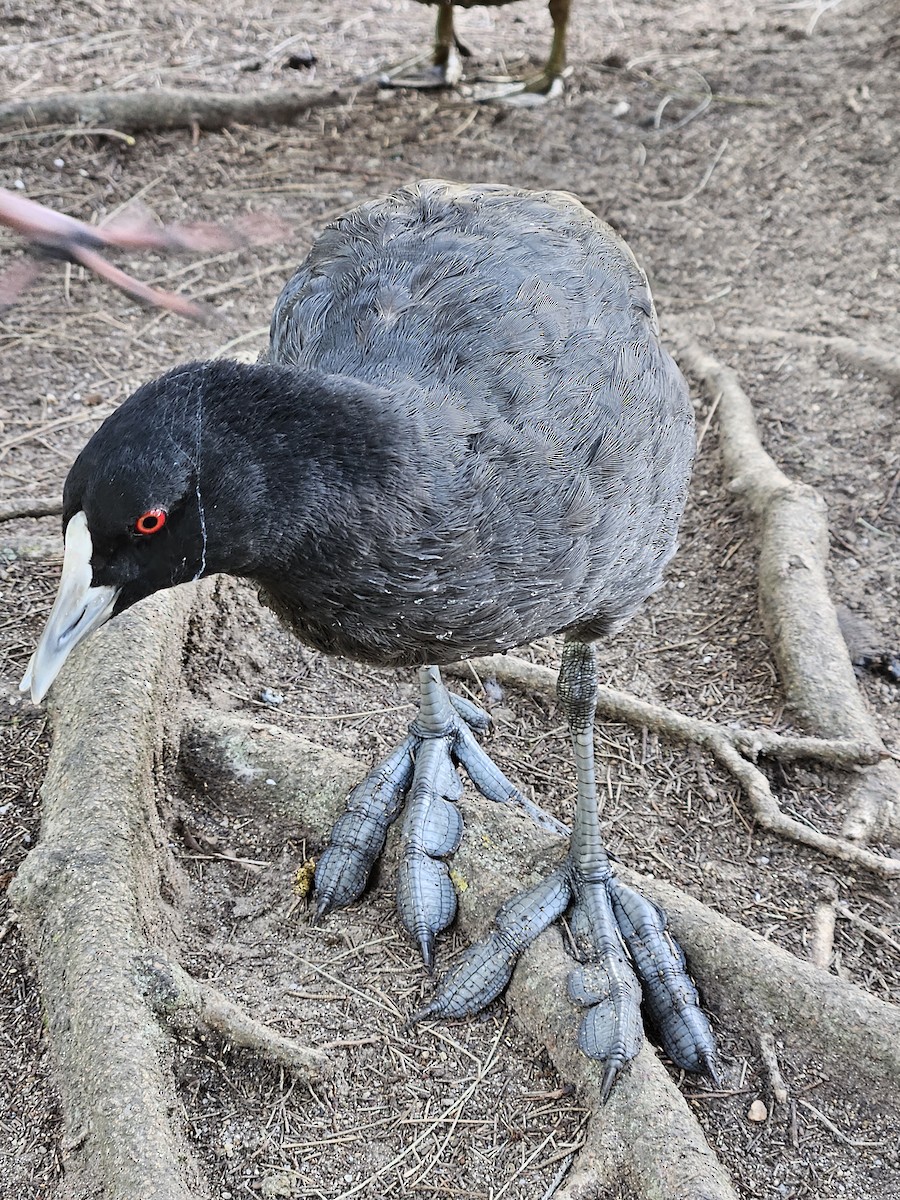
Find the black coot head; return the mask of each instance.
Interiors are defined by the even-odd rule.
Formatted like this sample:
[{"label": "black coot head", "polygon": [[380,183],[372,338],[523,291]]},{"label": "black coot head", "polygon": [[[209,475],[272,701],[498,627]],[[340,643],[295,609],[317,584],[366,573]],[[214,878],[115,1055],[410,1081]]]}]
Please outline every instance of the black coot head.
[{"label": "black coot head", "polygon": [[101,427],[78,456],[66,481],[63,500],[64,530],[78,513],[83,513],[91,542],[92,585],[115,587],[118,592],[113,613],[118,613],[153,592],[198,577],[205,572],[203,476],[204,363],[180,368],[141,387]]},{"label": "black coot head", "polygon": [[69,473],[64,492],[65,553],[58,595],[21,687],[39,702],[74,646],[112,616],[154,592],[203,575],[209,570],[203,478],[203,420],[208,368],[213,364],[188,364],[140,388],[103,425],[84,448]]}]

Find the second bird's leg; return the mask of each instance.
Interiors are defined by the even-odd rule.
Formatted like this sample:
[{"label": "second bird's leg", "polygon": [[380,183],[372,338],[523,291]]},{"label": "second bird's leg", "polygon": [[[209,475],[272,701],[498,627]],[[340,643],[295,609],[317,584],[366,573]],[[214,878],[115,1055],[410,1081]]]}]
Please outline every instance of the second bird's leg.
[{"label": "second bird's leg", "polygon": [[615,879],[601,838],[594,766],[593,730],[597,685],[593,646],[570,640],[565,645],[558,686],[559,699],[567,715],[575,757],[577,793],[576,812],[568,858],[553,874],[501,906],[495,920],[495,928],[486,940],[470,948],[454,969],[441,980],[433,1000],[413,1018],[440,1015],[456,1017],[477,1013],[505,988],[520,952],[571,905],[571,925],[578,962],[569,977],[569,998],[586,1010],[578,1034],[578,1044],[586,1054],[605,1063],[602,1093],[605,1099],[620,1069],[637,1053],[642,1041],[640,975],[647,1012],[668,1055],[684,1069],[715,1074],[715,1044],[679,947],[666,934],[664,914],[642,896]]},{"label": "second bird's leg", "polygon": [[462,819],[456,803],[463,791],[456,765],[463,766],[476,788],[488,799],[520,806],[539,824],[556,832],[569,832],[561,824],[525,798],[501,772],[477,742],[471,730],[485,731],[490,723],[486,713],[467,700],[447,693],[437,667],[422,667],[419,673],[420,709],[407,738],[349,794],[346,810],[333,827],[330,843],[321,856],[315,872],[316,918],[356,900],[362,894],[372,868],[383,850],[389,827],[404,809],[397,901],[402,923],[420,948],[427,967],[432,967],[434,939],[453,919],[456,912],[456,897],[445,858],[457,848],[462,834]]},{"label": "second bird's leg", "polygon": [[549,10],[553,26],[553,34],[551,48],[543,70],[536,76],[524,79],[495,79],[490,82],[500,85],[496,91],[479,92],[477,98],[480,102],[497,101],[516,106],[541,104],[556,98],[563,93],[567,62],[567,30],[571,0],[549,0]]},{"label": "second bird's leg", "polygon": [[407,70],[423,60],[424,55],[384,73],[381,79],[382,86],[398,88],[435,89],[452,87],[459,83],[463,76],[462,56],[468,56],[470,52],[460,43],[455,33],[452,2],[441,2],[438,7],[435,35],[431,66],[416,74],[409,74]]}]

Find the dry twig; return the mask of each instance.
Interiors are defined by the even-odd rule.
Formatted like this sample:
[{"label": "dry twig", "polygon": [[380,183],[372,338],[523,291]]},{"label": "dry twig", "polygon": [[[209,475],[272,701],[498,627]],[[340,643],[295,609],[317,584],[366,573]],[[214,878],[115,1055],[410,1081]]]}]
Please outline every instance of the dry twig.
[{"label": "dry twig", "polygon": [[813,915],[812,932],[809,955],[811,963],[824,970],[828,970],[831,964],[836,918],[834,899],[827,899],[818,902],[815,907]]},{"label": "dry twig", "polygon": [[303,1082],[317,1082],[328,1075],[328,1057],[322,1051],[303,1046],[259,1022],[219,990],[205,981],[194,979],[177,963],[155,951],[143,956],[135,966],[147,997],[156,1013],[172,1018],[177,1025],[211,1030],[221,1035],[232,1045],[247,1049],[278,1066],[287,1068]]},{"label": "dry twig", "polygon": [[770,1031],[764,1029],[759,1036],[759,1043],[760,1055],[768,1073],[774,1099],[781,1106],[786,1105],[789,1097],[789,1093],[780,1069],[775,1041]]},{"label": "dry twig", "polygon": [[58,497],[39,496],[22,499],[0,501],[0,523],[25,518],[38,518],[62,515],[62,504]]}]

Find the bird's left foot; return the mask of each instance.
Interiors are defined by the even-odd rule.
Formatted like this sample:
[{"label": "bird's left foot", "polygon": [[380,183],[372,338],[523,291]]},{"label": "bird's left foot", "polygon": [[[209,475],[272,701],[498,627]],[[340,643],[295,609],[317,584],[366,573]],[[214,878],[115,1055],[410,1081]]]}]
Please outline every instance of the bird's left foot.
[{"label": "bird's left foot", "polygon": [[464,789],[456,767],[463,767],[478,790],[488,799],[520,806],[541,826],[557,833],[568,833],[566,827],[530,801],[507,779],[477,742],[472,731],[484,732],[491,722],[486,713],[471,702],[447,692],[436,667],[423,667],[420,672],[420,711],[406,739],[349,794],[346,812],[336,821],[329,844],[320,857],[315,874],[315,918],[353,902],[363,893],[371,870],[383,849],[389,828],[404,809],[397,900],[401,921],[422,952],[426,967],[432,968],[434,940],[454,919],[458,903],[445,858],[457,848],[462,835],[462,818],[456,803]]},{"label": "bird's left foot", "polygon": [[639,893],[618,881],[606,865],[586,876],[570,857],[557,871],[504,904],[496,915],[494,928],[485,940],[469,948],[440,982],[432,1000],[411,1018],[413,1022],[434,1016],[457,1018],[476,1014],[500,994],[509,982],[520,953],[568,909],[575,964],[568,981],[569,999],[585,1010],[578,1033],[578,1045],[586,1055],[605,1063],[601,1098],[606,1099],[620,1070],[637,1054],[643,1039],[640,1002],[666,1053],[680,1068],[716,1078],[715,1040],[679,947],[667,934],[665,914]]}]

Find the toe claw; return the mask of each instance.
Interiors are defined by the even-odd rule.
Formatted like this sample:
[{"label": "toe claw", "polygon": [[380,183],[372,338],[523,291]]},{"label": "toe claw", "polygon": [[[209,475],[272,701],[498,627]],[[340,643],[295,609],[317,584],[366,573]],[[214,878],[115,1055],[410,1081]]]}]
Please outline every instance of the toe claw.
[{"label": "toe claw", "polygon": [[457,906],[456,894],[446,863],[430,856],[419,847],[406,846],[400,867],[397,892],[397,905],[401,923],[415,943],[420,947],[425,964],[431,971],[434,961],[433,947],[435,939],[455,918]]},{"label": "toe claw", "polygon": [[603,1075],[600,1091],[600,1100],[601,1104],[605,1104],[609,1098],[613,1086],[619,1073],[619,1066],[611,1063],[606,1066]]},{"label": "toe claw", "polygon": [[424,966],[431,975],[434,970],[434,950],[435,936],[430,930],[421,932],[419,938],[418,943]]},{"label": "toe claw", "polygon": [[699,1058],[702,1064],[702,1071],[711,1081],[715,1087],[720,1088],[723,1086],[723,1081],[720,1064],[719,1064],[716,1053],[704,1047],[699,1051]]}]

